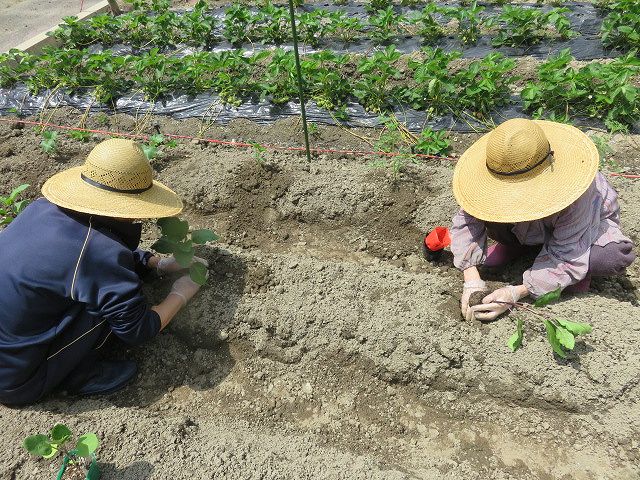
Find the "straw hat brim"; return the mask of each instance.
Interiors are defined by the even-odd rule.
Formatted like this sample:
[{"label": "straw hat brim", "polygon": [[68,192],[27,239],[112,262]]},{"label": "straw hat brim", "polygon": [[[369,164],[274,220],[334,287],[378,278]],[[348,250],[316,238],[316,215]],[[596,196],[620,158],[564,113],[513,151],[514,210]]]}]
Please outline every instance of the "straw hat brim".
[{"label": "straw hat brim", "polygon": [[183,208],[183,204],[177,194],[160,182],[153,181],[153,186],[147,191],[136,194],[128,194],[108,191],[91,185],[81,179],[82,167],[75,167],[56,174],[47,180],[42,188],[43,195],[51,202],[61,207],[84,213],[117,218],[144,219],[169,217],[179,214]]},{"label": "straw hat brim", "polygon": [[597,148],[588,136],[573,126],[549,121],[536,120],[536,122],[543,130],[554,153],[552,161],[548,161],[524,174],[513,176],[506,176],[495,174],[489,171],[486,165],[486,148],[489,134],[484,135],[463,154],[456,165],[453,178],[453,189],[455,197],[462,209],[472,216],[484,221],[502,223],[513,223],[537,220],[559,212],[577,200],[589,187],[594,180],[599,166],[599,156]]}]

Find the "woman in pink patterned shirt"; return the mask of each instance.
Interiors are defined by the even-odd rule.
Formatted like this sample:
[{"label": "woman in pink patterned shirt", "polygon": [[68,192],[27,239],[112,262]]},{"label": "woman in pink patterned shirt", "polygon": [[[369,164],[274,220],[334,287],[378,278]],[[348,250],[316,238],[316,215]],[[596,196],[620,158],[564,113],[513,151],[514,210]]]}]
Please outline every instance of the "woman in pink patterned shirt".
[{"label": "woman in pink patterned shirt", "polygon": [[[536,297],[559,288],[575,292],[588,291],[591,276],[602,276],[622,273],[635,260],[634,245],[620,230],[617,194],[598,170],[599,158],[597,149],[589,137],[574,127],[554,122],[514,119],[506,122],[481,138],[464,153],[456,166],[453,182],[454,195],[462,208],[454,217],[451,233],[455,267],[463,271],[465,283],[461,300],[461,312],[466,319],[493,320],[508,309],[506,302],[515,302],[527,296]],[[477,265],[496,266],[505,264],[533,247],[540,250],[531,268],[524,272],[522,284],[498,289],[484,298],[482,304],[470,307],[469,298],[473,292],[486,290],[485,282],[480,278]],[[498,243],[487,248],[488,236]]]}]

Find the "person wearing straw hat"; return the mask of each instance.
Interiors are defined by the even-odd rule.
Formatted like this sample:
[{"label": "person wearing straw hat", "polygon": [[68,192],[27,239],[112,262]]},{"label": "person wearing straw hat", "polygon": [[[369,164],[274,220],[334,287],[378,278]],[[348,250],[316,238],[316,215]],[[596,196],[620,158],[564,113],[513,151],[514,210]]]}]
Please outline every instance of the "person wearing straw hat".
[{"label": "person wearing straw hat", "polygon": [[[464,285],[461,300],[462,315],[468,320],[491,321],[509,309],[509,304],[528,296],[535,298],[558,288],[575,293],[588,291],[592,276],[607,276],[623,273],[635,258],[634,245],[621,231],[617,194],[602,174],[598,172],[599,158],[598,150],[588,136],[575,127],[557,122],[516,118],[506,121],[474,143],[460,158],[454,171],[453,192],[461,208],[454,217],[451,232],[451,249],[454,256],[454,265],[464,273]],[[479,305],[469,306],[472,293],[486,290],[486,285],[480,276],[477,266],[496,267],[505,265],[528,251],[538,252],[533,265],[524,272],[522,284],[506,286],[486,295]],[[487,237],[498,242],[487,248]]]},{"label": "person wearing straw hat", "polygon": [[33,403],[59,386],[74,394],[86,395],[111,393],[121,388],[133,378],[137,369],[133,361],[98,361],[94,354],[112,335],[130,345],[137,345],[152,338],[160,332],[198,291],[199,287],[186,273],[176,280],[169,295],[157,305],[151,307],[142,293],[140,275],[153,269],[168,273],[177,273],[182,269],[173,257],[159,258],[138,249],[142,225],[131,220],[174,216],[182,211],[182,202],[172,190],[153,179],[153,172],[140,146],[130,140],[110,139],[97,145],[89,154],[84,164],[55,174],[41,187],[44,197],[33,202],[0,234],[0,395],[0,403],[19,405]]}]

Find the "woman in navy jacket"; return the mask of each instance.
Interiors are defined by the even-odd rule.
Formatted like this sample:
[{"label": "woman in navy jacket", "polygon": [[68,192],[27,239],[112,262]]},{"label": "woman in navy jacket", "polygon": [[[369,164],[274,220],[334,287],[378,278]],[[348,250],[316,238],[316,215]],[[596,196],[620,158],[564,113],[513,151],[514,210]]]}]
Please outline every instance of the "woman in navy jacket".
[{"label": "woman in navy jacket", "polygon": [[142,227],[131,219],[157,218],[177,215],[182,209],[182,203],[175,193],[152,178],[152,170],[140,147],[131,140],[111,139],[96,145],[83,165],[56,174],[45,183],[42,190],[45,197],[34,202],[0,233],[0,381],[0,402],[14,405],[32,403],[61,385],[72,394],[93,394],[110,393],[124,386],[137,372],[133,361],[96,361],[93,352],[114,336],[131,345],[137,345],[155,337],[200,288],[185,274],[174,283],[171,293],[158,305],[150,306],[142,293],[140,275],[151,269],[167,272],[178,272],[181,268],[173,258],[161,259],[138,249]]}]

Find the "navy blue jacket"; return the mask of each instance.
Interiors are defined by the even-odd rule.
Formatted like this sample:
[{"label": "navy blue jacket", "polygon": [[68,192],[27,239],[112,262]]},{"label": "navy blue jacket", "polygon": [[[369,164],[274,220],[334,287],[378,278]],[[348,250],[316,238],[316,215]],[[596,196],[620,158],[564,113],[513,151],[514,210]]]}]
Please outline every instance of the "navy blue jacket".
[{"label": "navy blue jacket", "polygon": [[56,340],[66,329],[75,330],[74,323],[87,314],[104,320],[111,332],[128,344],[139,344],[157,335],[160,329],[160,317],[150,307],[141,290],[140,274],[143,268],[143,252],[137,249],[140,240],[141,226],[106,218],[81,214],[59,208],[45,199],[38,199],[23,211],[7,228],[0,232],[0,388],[7,389],[18,386],[27,381],[46,360],[56,346]]}]

